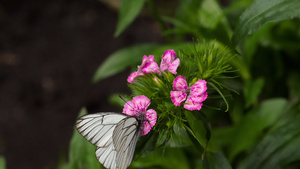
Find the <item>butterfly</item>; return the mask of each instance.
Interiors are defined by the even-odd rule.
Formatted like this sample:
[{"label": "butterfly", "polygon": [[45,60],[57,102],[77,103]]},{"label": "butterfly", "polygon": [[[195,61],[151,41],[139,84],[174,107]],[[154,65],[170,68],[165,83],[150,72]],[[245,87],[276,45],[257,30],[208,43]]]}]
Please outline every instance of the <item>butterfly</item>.
[{"label": "butterfly", "polygon": [[134,153],[137,141],[140,135],[143,118],[142,116],[131,116],[124,114],[112,112],[100,112],[102,113],[91,114],[85,115],[79,118],[76,123],[76,128],[82,136],[97,147],[95,154],[100,163],[107,169],[126,169],[130,164],[133,158]]},{"label": "butterfly", "polygon": [[126,169],[130,164],[133,158],[134,153],[137,141],[140,135],[146,135],[156,123],[157,117],[156,111],[152,109],[147,109],[150,103],[150,99],[143,95],[139,96],[135,96],[132,101],[128,101],[125,105],[122,113],[108,112],[102,112],[94,114],[85,115],[79,118],[76,122],[75,126],[79,133],[89,141],[97,147],[95,154],[98,160],[102,165],[108,169]]}]

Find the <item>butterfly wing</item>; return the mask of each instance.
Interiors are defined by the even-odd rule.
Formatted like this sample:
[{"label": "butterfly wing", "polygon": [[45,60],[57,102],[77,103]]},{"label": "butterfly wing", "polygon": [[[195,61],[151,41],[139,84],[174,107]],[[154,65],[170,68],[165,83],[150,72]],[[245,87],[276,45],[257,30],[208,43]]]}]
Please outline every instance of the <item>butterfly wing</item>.
[{"label": "butterfly wing", "polygon": [[112,142],[112,138],[113,132],[118,123],[125,118],[128,117],[127,115],[118,113],[110,112],[104,112],[100,113],[92,114],[85,115],[79,118],[76,122],[76,127],[80,134],[84,137],[90,142],[98,147],[109,147]]},{"label": "butterfly wing", "polygon": [[134,153],[136,144],[139,136],[140,130],[140,126],[139,122],[136,117],[127,117],[120,121],[117,125],[113,133],[113,142],[116,153],[116,164],[118,168],[119,169],[126,169],[130,164],[132,160]]},{"label": "butterfly wing", "polygon": [[93,144],[97,146],[95,154],[100,163],[105,167],[109,169],[126,169],[130,164],[132,160],[134,154],[136,143],[138,139],[140,131],[139,127],[139,123],[136,117],[134,117],[123,114],[111,112],[105,112],[99,113],[86,115],[79,118],[76,123],[76,127],[80,134]]},{"label": "butterfly wing", "polygon": [[116,163],[116,155],[117,153],[114,147],[113,142],[112,142],[106,147],[97,147],[97,149],[95,153],[98,160],[105,168],[110,169],[118,169]]}]

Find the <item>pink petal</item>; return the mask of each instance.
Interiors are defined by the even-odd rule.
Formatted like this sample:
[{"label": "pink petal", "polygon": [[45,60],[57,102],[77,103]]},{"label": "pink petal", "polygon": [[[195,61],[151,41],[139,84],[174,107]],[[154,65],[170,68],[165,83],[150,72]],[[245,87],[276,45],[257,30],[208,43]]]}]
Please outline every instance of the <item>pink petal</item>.
[{"label": "pink petal", "polygon": [[134,102],[133,101],[129,101],[124,105],[123,112],[121,113],[126,114],[131,116],[135,116],[136,114],[136,107]]},{"label": "pink petal", "polygon": [[184,108],[192,111],[195,110],[200,110],[202,107],[203,103],[201,102],[197,102],[193,101],[191,97],[189,95],[188,98],[185,103],[184,106]]},{"label": "pink petal", "polygon": [[198,96],[205,92],[207,89],[207,84],[206,86],[207,82],[204,80],[198,80],[195,84],[194,83],[190,89],[191,95],[196,96]]},{"label": "pink petal", "polygon": [[157,114],[155,110],[151,109],[150,109],[146,111],[145,116],[147,120],[150,124],[151,128],[152,127],[155,125],[157,118]]},{"label": "pink petal", "polygon": [[165,51],[162,57],[160,66],[160,70],[163,71],[167,70],[168,68],[176,58],[176,54],[174,50],[168,50],[166,51]]},{"label": "pink petal", "polygon": [[149,125],[148,121],[144,121],[142,125],[142,129],[140,135],[143,135],[141,136],[148,134],[150,132],[151,128],[150,123]]},{"label": "pink petal", "polygon": [[179,76],[175,78],[173,82],[173,89],[175,90],[179,90],[183,91],[187,90],[188,86],[186,80],[184,76]]},{"label": "pink petal", "polygon": [[156,73],[154,72],[159,73],[160,73],[159,70],[159,68],[156,62],[155,61],[151,61],[151,62],[146,63],[144,67],[142,68],[142,72],[147,73]]},{"label": "pink petal", "polygon": [[180,61],[178,57],[177,59],[176,59],[169,65],[168,70],[170,72],[174,74],[178,74],[177,73],[176,71],[180,63]]},{"label": "pink petal", "polygon": [[168,65],[165,61],[164,63],[162,59],[160,66],[160,69],[162,72],[168,69],[169,65],[169,63]]},{"label": "pink petal", "polygon": [[154,61],[154,55],[149,55],[148,59],[150,63],[151,62]]},{"label": "pink petal", "polygon": [[139,76],[143,76],[145,74],[138,72],[135,72],[131,73],[129,77],[127,79],[128,82],[131,83],[135,83],[137,79]]},{"label": "pink petal", "polygon": [[151,55],[148,57],[145,55],[143,58],[142,63],[139,67],[138,65],[138,72],[142,72],[142,70],[145,66],[147,64],[154,61],[154,57],[155,56]]},{"label": "pink petal", "polygon": [[144,54],[142,61],[142,66],[144,62],[145,63],[146,63],[148,59],[149,58],[145,55]]},{"label": "pink petal", "polygon": [[176,57],[176,54],[174,50],[168,50],[166,51],[165,51],[163,55],[162,60],[165,60],[163,61],[170,64],[173,60],[174,61]]},{"label": "pink petal", "polygon": [[132,101],[134,103],[136,111],[135,115],[137,116],[141,114],[143,112],[145,112],[150,104],[150,101],[146,96],[142,95],[140,96],[135,96]]},{"label": "pink petal", "polygon": [[202,102],[206,100],[208,95],[207,96],[207,92],[202,93],[200,96],[192,96],[192,100],[195,102]]},{"label": "pink petal", "polygon": [[173,103],[175,106],[179,106],[185,101],[187,94],[183,91],[172,91],[170,92],[171,98],[171,99]]}]

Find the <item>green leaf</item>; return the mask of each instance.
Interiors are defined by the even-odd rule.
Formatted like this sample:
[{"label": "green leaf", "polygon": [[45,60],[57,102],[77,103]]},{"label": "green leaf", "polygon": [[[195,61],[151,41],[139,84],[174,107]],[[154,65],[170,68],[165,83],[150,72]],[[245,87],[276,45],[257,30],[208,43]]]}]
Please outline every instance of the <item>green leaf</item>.
[{"label": "green leaf", "polygon": [[263,139],[255,148],[251,156],[238,167],[240,169],[266,168],[279,169],[284,168],[288,164],[297,160],[300,160],[300,145],[299,147],[300,139],[300,117],[299,115],[295,118],[291,118],[288,122],[267,135]]},{"label": "green leaf", "polygon": [[[81,169],[90,168],[97,169],[101,169],[103,168],[100,164],[96,158],[95,153],[95,149],[96,147],[89,142],[82,136],[78,133],[76,129],[74,129],[73,136],[70,143],[69,158],[69,162],[68,167],[71,169]],[[80,112],[79,116],[81,116],[87,113],[86,109],[83,108]]]},{"label": "green leaf", "polygon": [[95,74],[93,78],[93,82],[95,83],[103,79],[113,75],[120,72],[129,66],[134,66],[141,62],[143,56],[149,54],[152,50],[158,46],[157,44],[140,44],[142,45],[137,45],[135,46],[122,49],[112,54],[100,65]]},{"label": "green leaf", "polygon": [[289,75],[287,84],[288,86],[290,97],[292,101],[297,102],[300,100],[300,87],[299,89],[300,83],[300,77],[298,72],[291,72]]},{"label": "green leaf", "polygon": [[115,37],[119,36],[133,21],[138,15],[140,12],[145,2],[145,0],[122,0],[122,1],[119,13],[119,17],[115,33],[114,34]]},{"label": "green leaf", "polygon": [[232,160],[237,154],[246,149],[255,142],[257,138],[261,135],[264,129],[272,124],[278,120],[279,118],[284,112],[287,107],[288,101],[285,99],[279,98],[275,98],[277,99],[272,99],[262,102],[259,107],[254,109],[246,115],[236,127],[236,130],[234,131],[232,136],[227,136],[232,138],[231,139],[231,148],[229,154],[229,159]]},{"label": "green leaf", "polygon": [[244,90],[244,95],[246,103],[246,107],[248,107],[256,101],[258,97],[261,92],[264,85],[264,78],[258,78],[255,80],[250,80],[246,82]]},{"label": "green leaf", "polygon": [[192,143],[188,134],[186,130],[182,128],[175,124],[173,126],[174,136],[173,134],[171,138],[166,144],[167,146],[172,147],[185,147],[192,144]]},{"label": "green leaf", "polygon": [[109,96],[109,103],[112,105],[119,106],[117,107],[123,108],[124,104],[128,101],[132,99],[127,95],[123,94],[113,94]]},{"label": "green leaf", "polygon": [[260,29],[264,24],[271,22],[278,22],[283,20],[292,19],[298,17],[300,17],[300,1],[298,0],[255,0],[243,13],[240,17],[233,35],[232,40],[233,45],[235,46],[247,35],[249,35]]},{"label": "green leaf", "polygon": [[6,169],[6,165],[5,158],[2,156],[0,156],[0,168],[2,169]]},{"label": "green leaf", "polygon": [[149,154],[147,157],[141,158],[137,161],[133,161],[131,167],[134,168],[153,168],[172,169],[176,168],[181,169],[190,169],[189,164],[186,156],[182,148],[168,148],[162,147]]},{"label": "green leaf", "polygon": [[[162,56],[165,51],[169,49],[174,49],[177,53],[178,56],[178,52],[176,50],[184,51],[193,47],[193,44],[191,43],[181,43],[177,44],[172,44],[162,45],[154,49],[152,52],[154,54],[155,58],[161,58],[157,56]],[[160,62],[161,61],[157,62],[160,63]]]},{"label": "green leaf", "polygon": [[200,112],[192,111],[194,112],[189,111],[185,111],[185,114],[188,122],[192,130],[191,133],[196,138],[200,145],[204,148],[210,139],[211,135],[211,126],[209,122],[205,116]]},{"label": "green leaf", "polygon": [[206,169],[232,169],[232,168],[228,161],[221,153],[217,152],[207,152],[205,157],[203,161],[203,168]]},{"label": "green leaf", "polygon": [[137,143],[136,148],[136,152],[135,150],[136,155],[134,156],[140,157],[138,156],[143,156],[143,157],[148,155],[150,153],[155,150],[157,141],[158,141],[158,133],[153,133],[152,135],[152,133],[145,136],[141,137],[140,137]]},{"label": "green leaf", "polygon": [[162,56],[163,52],[168,49],[172,49],[176,50],[181,49],[186,49],[192,46],[188,43],[182,43],[180,44],[165,45],[153,44],[143,44],[130,47],[123,49],[120,50],[112,54],[100,65],[95,74],[93,78],[93,82],[95,83],[105,78],[109,77],[122,71],[126,68],[130,66],[138,67],[136,66],[141,63],[142,63],[142,58],[144,55],[148,55],[150,54],[155,55],[155,59],[158,56]]},{"label": "green leaf", "polygon": [[206,39],[217,40],[225,44],[230,44],[230,37],[232,33],[226,17],[218,2],[215,0],[201,0],[203,1],[195,0],[187,0],[185,1],[180,1],[177,13],[175,18],[168,18],[164,17],[165,21],[170,23],[174,25],[174,28],[170,29],[163,33],[172,33],[176,35],[186,34],[191,34],[199,39]]}]

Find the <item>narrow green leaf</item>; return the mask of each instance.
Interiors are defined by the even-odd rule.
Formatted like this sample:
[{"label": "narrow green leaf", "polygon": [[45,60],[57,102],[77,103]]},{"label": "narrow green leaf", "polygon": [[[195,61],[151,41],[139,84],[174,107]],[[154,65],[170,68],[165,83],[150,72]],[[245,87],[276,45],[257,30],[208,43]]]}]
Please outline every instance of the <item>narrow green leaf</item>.
[{"label": "narrow green leaf", "polygon": [[206,169],[232,169],[232,168],[228,161],[221,153],[217,152],[207,152],[205,157],[203,161],[203,168]]},{"label": "narrow green leaf", "polygon": [[237,154],[246,149],[255,142],[257,138],[261,135],[263,130],[278,120],[279,117],[284,113],[286,108],[288,104],[287,100],[280,98],[276,98],[278,99],[272,99],[262,102],[258,108],[254,109],[245,116],[236,127],[236,130],[234,131],[232,136],[227,136],[231,138],[231,146],[229,154],[229,159],[232,160]]},{"label": "narrow green leaf", "polygon": [[256,146],[251,156],[238,167],[240,169],[265,168],[280,169],[286,165],[292,162],[300,159],[300,145],[299,147],[300,139],[300,115],[295,118],[291,119],[285,124],[275,130],[264,137],[262,141]]},{"label": "narrow green leaf", "polygon": [[253,33],[259,29],[265,24],[271,22],[278,22],[283,20],[292,19],[298,17],[300,17],[300,1],[298,0],[254,0],[254,1],[243,13],[240,17],[236,27],[232,38],[232,42],[235,47],[239,42],[241,40],[247,35],[249,35]]},{"label": "narrow green leaf", "polygon": [[226,105],[227,109],[225,111],[227,112],[229,109],[229,105],[225,97],[221,91],[219,90],[217,86],[210,82],[207,83],[214,88],[220,95],[223,99]]},{"label": "narrow green leaf", "polygon": [[138,15],[140,12],[145,2],[145,0],[122,0],[122,1],[119,13],[119,17],[116,29],[114,36],[116,37],[120,35],[133,21]]},{"label": "narrow green leaf", "polygon": [[118,51],[109,56],[108,57],[99,67],[96,72],[93,78],[93,82],[95,83],[103,79],[113,75],[120,72],[129,66],[133,66],[139,64],[137,63],[141,62],[143,56],[149,54],[152,50],[158,46],[157,44],[140,44],[142,45],[138,45],[131,47],[126,48]]},{"label": "narrow green leaf", "polygon": [[5,158],[2,156],[0,156],[0,168],[2,169],[6,169],[6,165]]}]

